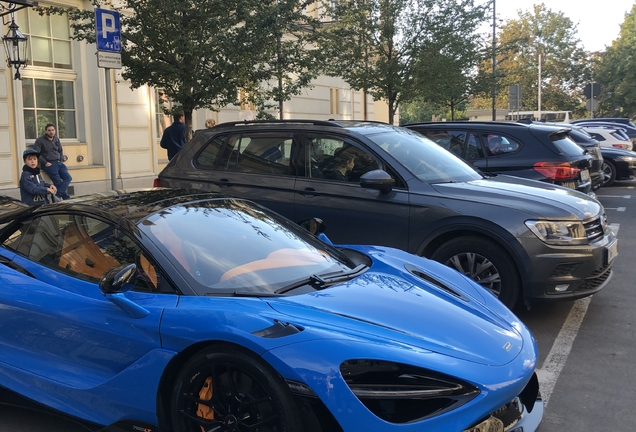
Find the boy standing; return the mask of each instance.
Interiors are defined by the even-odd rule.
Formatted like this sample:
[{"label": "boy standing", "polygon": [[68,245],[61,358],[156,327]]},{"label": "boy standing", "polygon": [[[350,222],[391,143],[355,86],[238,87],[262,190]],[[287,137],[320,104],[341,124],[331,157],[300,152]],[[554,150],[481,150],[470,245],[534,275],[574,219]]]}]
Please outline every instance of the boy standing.
[{"label": "boy standing", "polygon": [[31,206],[40,205],[47,203],[47,194],[50,193],[54,195],[57,191],[56,187],[47,183],[43,180],[38,167],[38,161],[40,154],[37,150],[30,148],[23,151],[23,160],[25,163],[20,180],[20,187],[21,201]]},{"label": "boy standing", "polygon": [[45,127],[45,133],[36,140],[33,147],[36,151],[40,153],[40,160],[42,168],[48,175],[57,189],[57,196],[63,199],[69,199],[70,197],[66,191],[72,179],[66,166],[63,162],[64,158],[62,146],[60,141],[56,134],[56,129],[54,124],[47,124]]}]

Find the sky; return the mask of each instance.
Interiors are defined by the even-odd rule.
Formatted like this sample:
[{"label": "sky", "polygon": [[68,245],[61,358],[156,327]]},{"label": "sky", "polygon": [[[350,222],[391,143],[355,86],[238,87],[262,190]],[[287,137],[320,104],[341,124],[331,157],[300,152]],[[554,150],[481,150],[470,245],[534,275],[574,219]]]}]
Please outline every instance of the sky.
[{"label": "sky", "polygon": [[589,51],[599,51],[610,45],[614,39],[618,38],[620,30],[620,25],[624,22],[625,14],[631,10],[636,0],[495,0],[497,17],[501,20],[518,19],[518,9],[526,12],[532,9],[533,5],[543,3],[550,9],[556,12],[561,11],[577,25],[579,39],[581,39],[584,48]]}]

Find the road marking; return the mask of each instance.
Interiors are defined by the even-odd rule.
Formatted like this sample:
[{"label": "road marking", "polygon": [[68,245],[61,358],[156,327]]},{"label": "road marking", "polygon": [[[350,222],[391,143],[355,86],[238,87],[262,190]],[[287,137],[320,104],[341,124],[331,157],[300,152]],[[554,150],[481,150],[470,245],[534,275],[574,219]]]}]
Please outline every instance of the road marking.
[{"label": "road marking", "polygon": [[599,195],[599,197],[608,198],[619,198],[630,199],[631,197],[631,195],[616,196],[608,195]]},{"label": "road marking", "polygon": [[563,325],[550,351],[541,368],[536,370],[544,403],[544,407],[547,407],[551,395],[554,389],[557,380],[566,362],[591,300],[592,296],[576,300]]},{"label": "road marking", "polygon": [[618,223],[611,223],[613,224],[608,224],[608,227],[613,231],[615,235],[617,235],[620,227],[620,224]]},{"label": "road marking", "polygon": [[609,208],[606,207],[603,209],[608,210],[615,210],[619,212],[624,212],[626,209],[626,207]]}]

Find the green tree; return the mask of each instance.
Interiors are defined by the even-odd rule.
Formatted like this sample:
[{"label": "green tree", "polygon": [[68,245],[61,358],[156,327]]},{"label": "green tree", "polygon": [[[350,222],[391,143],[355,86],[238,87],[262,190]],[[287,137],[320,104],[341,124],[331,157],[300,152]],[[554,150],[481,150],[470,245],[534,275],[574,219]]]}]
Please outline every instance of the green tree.
[{"label": "green tree", "polygon": [[[277,67],[266,68],[272,48],[272,31],[269,27],[273,13],[277,20],[277,30],[284,31],[291,28],[289,21],[299,16],[287,11],[304,8],[305,0],[264,1],[260,0],[124,0],[112,9],[120,12],[121,22],[123,79],[129,80],[133,89],[147,84],[160,89],[175,105],[174,110],[184,110],[187,135],[191,136],[193,110],[204,108],[217,109],[231,103],[239,103],[239,88],[250,90],[242,93],[255,97],[259,83],[267,81],[274,76],[284,78]],[[94,11],[72,8],[50,7],[42,9],[42,13],[56,13],[67,12],[73,29],[73,39],[95,43]],[[297,86],[306,83],[301,69],[299,81],[284,89],[270,93],[278,100],[297,90]],[[285,63],[281,63],[283,68],[293,62],[298,51],[284,50]],[[94,7],[106,7],[111,4],[108,0],[93,0]]]},{"label": "green tree", "polygon": [[300,94],[303,89],[309,87],[311,83],[321,72],[322,60],[322,51],[314,48],[317,41],[317,30],[320,26],[320,21],[309,15],[314,7],[315,0],[277,0],[268,3],[264,2],[259,24],[260,36],[264,42],[262,51],[258,61],[255,65],[256,69],[255,79],[251,84],[248,94],[254,103],[262,110],[270,107],[269,101],[276,101],[280,119],[283,119],[284,102],[290,100],[292,96]]},{"label": "green tree", "polygon": [[499,91],[497,98],[499,107],[506,107],[508,99],[508,85],[521,84],[522,88],[523,108],[529,110],[538,110],[538,101],[539,60],[541,57],[541,110],[570,110],[574,112],[582,112],[582,91],[585,83],[589,81],[591,70],[587,53],[582,47],[577,35],[576,25],[561,12],[549,10],[544,3],[533,6],[532,11],[520,12],[519,19],[506,21],[498,36],[498,42],[501,46],[497,56],[497,69],[501,77]]},{"label": "green tree", "polygon": [[[436,75],[439,79],[444,72],[440,71],[427,73],[426,69],[445,64],[441,62],[426,63],[424,56],[427,47],[434,46],[443,51],[451,47],[453,38],[463,40],[475,36],[480,23],[484,18],[490,3],[477,6],[473,0],[351,0],[335,2],[335,6],[325,5],[329,21],[324,30],[325,46],[331,74],[342,77],[353,89],[368,92],[377,100],[383,99],[388,103],[389,123],[393,122],[400,103],[417,99],[423,92],[423,77]],[[449,45],[442,47],[436,44],[440,41],[446,41]]]},{"label": "green tree", "polygon": [[[451,118],[451,113],[447,110],[446,106],[441,106],[432,102],[420,99],[400,104],[400,125],[405,125],[411,123],[424,122],[449,118]],[[465,118],[464,112],[454,111],[455,119],[460,119]]]},{"label": "green tree", "polygon": [[439,40],[426,46],[420,55],[417,81],[418,96],[443,109],[444,112],[449,111],[451,120],[455,120],[457,111],[465,111],[471,95],[483,91],[483,83],[477,73],[477,67],[484,58],[490,56],[489,51],[480,46],[481,39],[468,35],[463,36],[470,36],[462,38],[454,36],[447,43]]},{"label": "green tree", "polygon": [[636,58],[633,53],[636,45],[636,3],[626,16],[621,28],[619,36],[605,52],[600,54],[597,66],[594,75],[594,80],[601,85],[601,93],[598,115],[613,116],[617,115],[633,118],[636,114]]}]

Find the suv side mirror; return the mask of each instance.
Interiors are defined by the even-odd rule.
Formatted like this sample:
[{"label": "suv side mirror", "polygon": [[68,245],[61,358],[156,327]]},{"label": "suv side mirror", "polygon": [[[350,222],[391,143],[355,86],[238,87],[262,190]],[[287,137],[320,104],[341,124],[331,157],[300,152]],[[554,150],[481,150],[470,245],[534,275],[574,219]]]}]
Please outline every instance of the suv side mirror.
[{"label": "suv side mirror", "polygon": [[377,190],[384,194],[390,193],[395,182],[395,181],[386,171],[378,169],[378,170],[369,171],[360,177],[360,183],[361,187],[366,188]]},{"label": "suv side mirror", "polygon": [[305,229],[311,233],[317,236],[325,231],[326,227],[324,223],[320,218],[314,217],[315,218],[308,219],[298,222],[298,225]]}]

